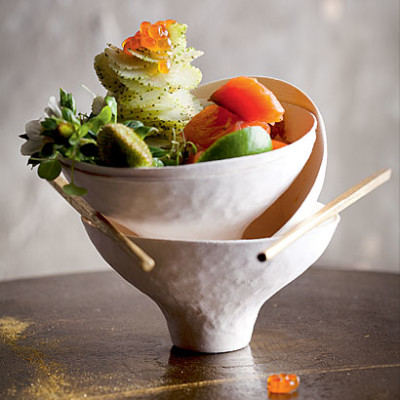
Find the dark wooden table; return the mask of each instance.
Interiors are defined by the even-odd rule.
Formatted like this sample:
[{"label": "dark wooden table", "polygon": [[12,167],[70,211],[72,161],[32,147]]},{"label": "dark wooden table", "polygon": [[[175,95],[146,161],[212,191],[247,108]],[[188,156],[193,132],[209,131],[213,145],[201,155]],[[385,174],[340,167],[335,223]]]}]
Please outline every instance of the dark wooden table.
[{"label": "dark wooden table", "polygon": [[[261,311],[250,347],[231,353],[209,355],[190,353],[172,347],[165,322],[161,313],[151,301],[113,272],[82,274],[0,283],[0,399],[7,399],[173,399],[372,399],[400,399],[399,310],[400,287],[399,276],[391,274],[322,270],[313,268],[268,301]],[[299,373],[301,380],[299,390],[291,396],[269,396],[266,387],[267,376],[275,372]]]}]

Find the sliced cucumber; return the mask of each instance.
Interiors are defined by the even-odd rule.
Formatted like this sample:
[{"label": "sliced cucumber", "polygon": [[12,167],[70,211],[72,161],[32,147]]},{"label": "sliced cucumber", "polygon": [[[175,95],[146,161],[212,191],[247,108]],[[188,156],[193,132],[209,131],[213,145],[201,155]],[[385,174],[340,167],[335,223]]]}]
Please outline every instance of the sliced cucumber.
[{"label": "sliced cucumber", "polygon": [[169,121],[184,120],[188,120],[191,118],[191,114],[184,109],[172,108],[164,109],[164,110],[153,108],[136,109],[128,108],[124,108],[119,105],[118,112],[121,120],[128,120],[132,119],[139,120],[143,122],[152,120]]},{"label": "sliced cucumber", "polygon": [[144,61],[136,57],[133,57],[126,54],[120,49],[114,46],[104,50],[104,52],[108,58],[109,62],[114,68],[131,70],[132,69],[143,69],[148,68],[150,63]]},{"label": "sliced cucumber", "polygon": [[[131,119],[143,121],[148,125],[158,127],[161,135],[168,137],[174,132],[180,133],[189,119],[199,112],[202,108],[199,102],[189,91],[197,86],[203,78],[200,70],[189,63],[204,53],[186,47],[186,35],[187,25],[175,23],[168,28],[172,45],[171,51],[167,53],[159,53],[144,49],[130,50],[131,56],[126,54],[123,50],[109,44],[103,53],[95,57],[95,68],[101,82],[110,92],[109,94],[115,96],[118,104],[118,120],[122,121]],[[158,63],[163,57],[168,57],[171,62],[171,66],[168,73],[160,73]]]},{"label": "sliced cucumber", "polygon": [[139,83],[144,86],[148,86],[150,88],[165,88],[169,90],[187,89],[188,90],[195,88],[200,82],[202,78],[201,70],[189,64],[183,65],[173,63],[168,74],[163,74],[159,73],[157,67],[145,69],[125,70],[117,69],[112,67],[113,71],[118,75],[120,80],[128,89],[132,83],[136,84]]},{"label": "sliced cucumber", "polygon": [[184,24],[175,23],[175,24],[170,25],[168,29],[173,48],[172,47],[173,52],[177,52],[185,49],[186,47],[186,33],[188,26]]},{"label": "sliced cucumber", "polygon": [[[150,111],[146,112],[135,112],[135,110],[128,109],[128,110],[119,109],[119,116],[121,121],[126,120],[139,120],[143,122],[146,126],[152,126],[158,128],[162,137],[171,138],[171,134],[174,132],[177,134],[181,133],[188,122],[190,118],[186,115],[177,114],[173,115],[172,112],[167,113],[167,112],[161,114],[158,112],[154,112]],[[172,119],[175,115],[176,119]]]},{"label": "sliced cucumber", "polygon": [[177,52],[174,57],[174,62],[177,63],[183,64],[187,64],[191,63],[191,62],[204,54],[202,51],[198,51],[193,48],[188,48],[181,51]]},{"label": "sliced cucumber", "polygon": [[189,91],[181,89],[171,93],[165,91],[157,88],[149,90],[147,93],[139,93],[128,90],[118,97],[118,102],[123,108],[141,109],[152,108],[150,109],[164,110],[177,107],[181,109],[192,110],[191,112],[197,112],[201,109],[198,101]]},{"label": "sliced cucumber", "polygon": [[123,92],[125,90],[125,86],[123,84],[120,80],[117,74],[110,68],[107,57],[106,57],[105,53],[101,53],[95,57],[94,62],[94,67],[97,75],[100,81],[105,88],[115,94]]},{"label": "sliced cucumber", "polygon": [[150,63],[158,63],[159,59],[160,58],[156,57],[155,56],[151,51],[144,49],[138,50],[140,49],[136,50],[128,49],[129,53],[131,53],[131,55],[145,62]]},{"label": "sliced cucumber", "polygon": [[127,119],[133,119],[133,117],[142,118],[155,118],[163,120],[174,120],[189,119],[199,112],[194,103],[185,107],[172,103],[166,102],[161,102],[142,107],[136,107],[126,106],[120,103],[118,105],[118,111],[121,118]]}]

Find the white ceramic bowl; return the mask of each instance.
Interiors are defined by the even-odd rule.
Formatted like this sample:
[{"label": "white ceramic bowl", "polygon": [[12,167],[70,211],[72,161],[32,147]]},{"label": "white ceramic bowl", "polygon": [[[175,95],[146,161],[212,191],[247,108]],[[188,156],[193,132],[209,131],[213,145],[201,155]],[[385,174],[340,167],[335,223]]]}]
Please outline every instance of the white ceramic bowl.
[{"label": "white ceramic bowl", "polygon": [[[80,163],[75,164],[74,176],[76,184],[89,189],[85,198],[95,209],[132,230],[139,236],[170,239],[197,239],[219,240],[240,239],[246,227],[272,205],[291,185],[309,159],[315,141],[317,124],[314,114],[295,102],[298,97],[290,95],[293,86],[283,81],[267,78],[259,78],[261,82],[267,85],[285,105],[286,111],[285,119],[287,128],[286,134],[295,142],[281,149],[257,155],[175,167],[153,168],[110,168]],[[197,89],[196,93],[199,97],[208,98],[215,89],[226,80],[205,85]],[[62,169],[69,180],[69,164],[65,162]],[[285,98],[281,98],[281,93],[286,94]]]},{"label": "white ceramic bowl", "polygon": [[339,221],[339,217],[335,217],[305,235],[270,261],[261,263],[256,256],[271,245],[278,237],[250,240],[212,241],[194,241],[136,238],[130,238],[155,260],[156,266],[151,272],[144,272],[137,262],[137,258],[123,251],[116,242],[110,239],[98,229],[86,224],[85,227],[91,240],[101,255],[121,276],[155,301],[162,311],[166,319],[173,344],[179,347],[201,352],[213,353],[237,350],[249,344],[258,313],[265,301],[301,274],[320,257],[330,241]]}]

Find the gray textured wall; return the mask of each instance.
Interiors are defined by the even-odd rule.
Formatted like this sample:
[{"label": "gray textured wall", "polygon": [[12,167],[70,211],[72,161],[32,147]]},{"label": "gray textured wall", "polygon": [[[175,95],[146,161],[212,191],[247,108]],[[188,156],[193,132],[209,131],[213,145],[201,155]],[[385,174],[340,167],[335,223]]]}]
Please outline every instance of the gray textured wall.
[{"label": "gray textured wall", "polygon": [[1,153],[0,280],[29,276],[106,268],[86,237],[77,216],[52,189],[25,166],[26,159],[19,155],[20,139],[16,136],[24,131],[24,122],[40,116],[49,96],[57,93],[60,86],[74,93],[81,109],[88,110],[91,97],[79,87],[81,82],[102,95],[103,91],[97,81],[92,66],[93,57],[104,48],[106,41],[118,44],[126,37],[134,34],[141,21],[173,18],[189,25],[188,37],[191,45],[206,52],[197,64],[203,71],[203,82],[234,75],[268,75],[290,81],[304,90],[315,100],[325,118],[329,142],[328,172],[321,199],[328,201],[364,177],[382,167],[392,167],[394,174],[391,182],[345,212],[337,233],[320,262],[328,267],[387,270],[398,271],[399,253],[399,2],[395,0],[346,1],[342,0],[289,0],[281,1],[259,0],[205,0],[198,2],[178,0],[92,0],[34,0],[0,0],[0,75],[2,138]]}]

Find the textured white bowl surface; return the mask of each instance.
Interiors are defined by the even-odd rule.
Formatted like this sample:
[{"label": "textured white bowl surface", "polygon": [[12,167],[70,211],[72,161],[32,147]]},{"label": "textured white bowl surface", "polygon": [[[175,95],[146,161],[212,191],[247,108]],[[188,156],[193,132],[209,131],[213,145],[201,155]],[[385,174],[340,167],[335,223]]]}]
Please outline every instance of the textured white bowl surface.
[{"label": "textured white bowl surface", "polygon": [[335,217],[308,233],[270,261],[263,263],[257,259],[257,255],[277,240],[278,237],[250,240],[212,241],[194,241],[136,238],[131,239],[156,260],[156,267],[150,272],[143,272],[135,256],[122,251],[117,243],[106,236],[98,229],[85,225],[88,235],[101,255],[120,275],[156,302],[165,316],[173,344],[179,347],[196,351],[212,353],[237,350],[249,344],[258,313],[265,301],[301,274],[319,258],[329,243],[339,221],[339,217]]}]

